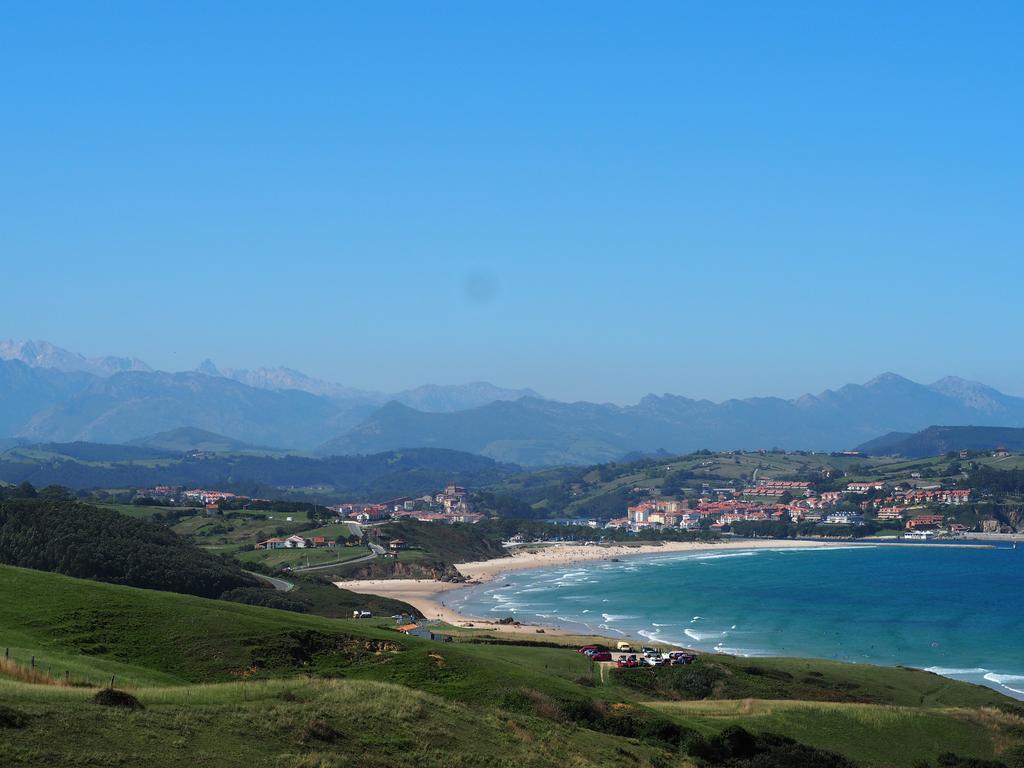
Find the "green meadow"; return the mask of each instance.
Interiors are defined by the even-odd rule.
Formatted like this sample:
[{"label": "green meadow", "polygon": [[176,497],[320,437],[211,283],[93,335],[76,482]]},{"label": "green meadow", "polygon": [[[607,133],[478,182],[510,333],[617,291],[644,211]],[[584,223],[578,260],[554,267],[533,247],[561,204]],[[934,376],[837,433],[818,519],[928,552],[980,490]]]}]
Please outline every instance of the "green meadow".
[{"label": "green meadow", "polygon": [[[470,632],[448,644],[400,635],[391,619],[344,620],[99,583],[18,568],[0,567],[0,646],[10,649],[10,660],[0,671],[0,707],[0,764],[15,766],[199,765],[250,766],[386,766],[407,762],[431,766],[513,766],[696,765],[685,744],[738,724],[753,733],[779,734],[816,748],[834,751],[865,766],[911,766],[947,752],[980,759],[1011,759],[1024,738],[1023,708],[996,692],[919,671],[796,659],[746,659],[708,655],[689,667],[630,670],[599,669],[557,636],[498,639]],[[92,699],[114,676],[114,686],[134,696],[143,709],[106,708]],[[45,683],[26,681],[32,655]]]}]

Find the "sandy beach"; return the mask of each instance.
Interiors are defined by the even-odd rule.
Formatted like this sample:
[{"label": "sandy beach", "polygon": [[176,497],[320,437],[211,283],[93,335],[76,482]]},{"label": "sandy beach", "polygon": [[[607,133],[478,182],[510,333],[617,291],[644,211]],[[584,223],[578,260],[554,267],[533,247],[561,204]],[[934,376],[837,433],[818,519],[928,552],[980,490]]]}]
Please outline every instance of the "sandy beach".
[{"label": "sandy beach", "polygon": [[[592,546],[571,544],[525,545],[509,556],[486,561],[457,564],[458,569],[471,584],[490,581],[505,573],[535,568],[558,567],[582,562],[607,561],[640,555],[728,549],[789,548],[805,548],[839,546],[851,546],[852,542],[814,542],[787,540],[737,540],[714,542],[667,542],[661,545],[626,545]],[[444,596],[446,592],[463,588],[467,584],[444,582],[427,579],[372,579],[334,582],[337,587],[359,593],[384,596],[403,601],[413,606],[429,619],[439,619],[455,626],[492,630],[503,633],[548,634],[575,634],[546,625],[529,624],[505,625],[459,613],[448,606]]]}]

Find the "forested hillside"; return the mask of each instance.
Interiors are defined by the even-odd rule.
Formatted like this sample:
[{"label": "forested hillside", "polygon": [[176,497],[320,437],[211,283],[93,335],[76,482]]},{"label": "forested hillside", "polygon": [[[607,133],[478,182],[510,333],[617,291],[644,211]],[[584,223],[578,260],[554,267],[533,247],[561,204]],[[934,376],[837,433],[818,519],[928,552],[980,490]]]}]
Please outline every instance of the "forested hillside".
[{"label": "forested hillside", "polygon": [[242,572],[236,564],[205,552],[183,540],[163,526],[77,502],[59,493],[36,495],[30,488],[4,489],[0,507],[0,563],[125,585],[215,598],[232,589],[260,586],[260,582]]},{"label": "forested hillside", "polygon": [[[249,495],[277,498],[315,494],[321,501],[335,494],[354,500],[372,500],[427,493],[452,481],[474,487],[495,483],[517,472],[518,466],[497,463],[489,458],[450,450],[423,448],[360,456],[335,456],[324,458],[237,454],[174,455],[169,458],[142,461],[135,458],[124,460],[99,460],[105,447],[82,443],[15,447],[0,455],[0,480],[16,484],[28,481],[37,487],[59,485],[75,489],[143,487],[161,484],[174,485],[211,486]],[[109,455],[114,455],[115,447],[106,445]],[[145,449],[129,446],[128,451],[140,451]],[[94,448],[85,454],[83,446]]]}]

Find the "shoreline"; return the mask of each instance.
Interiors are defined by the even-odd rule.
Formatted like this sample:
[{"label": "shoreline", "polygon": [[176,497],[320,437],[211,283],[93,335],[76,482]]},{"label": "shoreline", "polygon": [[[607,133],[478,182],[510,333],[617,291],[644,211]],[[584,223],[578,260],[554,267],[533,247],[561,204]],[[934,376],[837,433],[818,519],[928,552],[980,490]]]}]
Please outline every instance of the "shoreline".
[{"label": "shoreline", "polygon": [[466,582],[446,582],[430,579],[371,579],[336,581],[333,585],[353,592],[393,598],[414,606],[427,620],[440,620],[457,628],[492,631],[504,634],[605,637],[601,635],[583,633],[546,623],[499,624],[492,619],[473,616],[452,608],[444,597],[445,593],[492,581],[503,575],[525,570],[565,567],[578,563],[605,562],[636,556],[717,550],[897,546],[970,548],[992,546],[987,544],[916,542],[901,542],[870,540],[731,539],[713,542],[698,541],[635,545],[619,544],[608,545],[554,544],[522,545],[515,554],[489,560],[455,564],[458,571],[466,578]]},{"label": "shoreline", "polygon": [[526,570],[569,566],[577,563],[604,562],[645,555],[730,549],[818,548],[860,546],[878,546],[870,542],[840,541],[816,541],[753,539],[710,542],[668,542],[658,545],[629,545],[591,546],[575,544],[523,545],[522,552],[490,560],[456,564],[458,571],[466,578],[467,582],[446,582],[429,579],[372,579],[337,581],[333,582],[337,587],[362,594],[371,594],[396,599],[413,606],[429,620],[439,620],[458,628],[494,631],[505,634],[518,634],[564,636],[581,636],[582,633],[549,624],[499,624],[492,619],[476,617],[454,610],[443,597],[445,593],[492,581],[505,574]]}]

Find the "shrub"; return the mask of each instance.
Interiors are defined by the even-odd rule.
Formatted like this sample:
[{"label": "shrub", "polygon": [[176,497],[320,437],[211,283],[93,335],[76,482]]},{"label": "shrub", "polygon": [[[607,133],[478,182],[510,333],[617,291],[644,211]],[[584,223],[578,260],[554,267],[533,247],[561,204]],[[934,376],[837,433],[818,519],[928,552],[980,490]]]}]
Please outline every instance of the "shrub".
[{"label": "shrub", "polygon": [[302,733],[302,737],[304,741],[316,740],[328,743],[334,743],[341,737],[340,733],[326,721],[321,719],[314,719],[305,726]]},{"label": "shrub", "polygon": [[616,679],[629,687],[651,695],[677,699],[705,699],[713,694],[717,683],[726,675],[720,668],[702,661],[680,667],[658,668],[640,668],[615,670]]},{"label": "shrub", "polygon": [[28,716],[14,709],[4,706],[0,706],[0,728],[22,729],[28,725]]},{"label": "shrub", "polygon": [[768,733],[752,734],[739,726],[731,726],[718,735],[707,738],[698,736],[690,741],[687,752],[708,766],[726,765],[736,768],[812,768],[855,768],[855,764],[840,755],[804,745],[784,736]]},{"label": "shrub", "polygon": [[105,706],[118,707],[130,710],[140,710],[144,708],[140,701],[130,694],[123,691],[111,688],[105,688],[96,693],[92,700],[95,703]]}]

